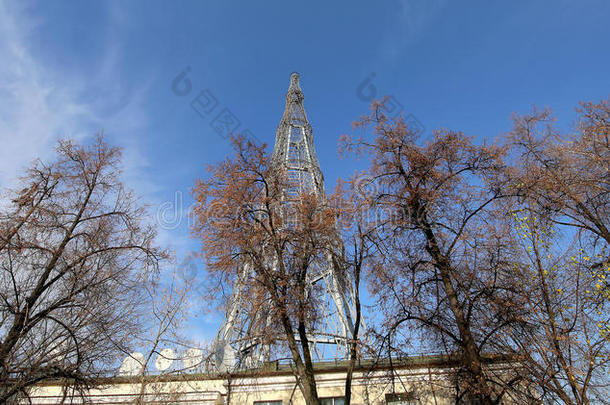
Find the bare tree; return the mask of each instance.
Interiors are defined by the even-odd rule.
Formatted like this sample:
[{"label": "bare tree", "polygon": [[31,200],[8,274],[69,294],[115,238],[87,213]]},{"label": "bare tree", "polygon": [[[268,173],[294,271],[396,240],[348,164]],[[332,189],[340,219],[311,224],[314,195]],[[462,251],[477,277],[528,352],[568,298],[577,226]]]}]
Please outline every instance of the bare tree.
[{"label": "bare tree", "polygon": [[506,196],[505,148],[492,145],[477,145],[461,133],[443,130],[434,133],[434,138],[419,145],[417,131],[410,130],[402,118],[392,119],[383,114],[382,103],[377,102],[372,105],[372,113],[359,121],[356,126],[373,128],[374,139],[346,137],[342,138],[342,148],[368,156],[371,162],[368,174],[376,187],[373,202],[379,223],[376,231],[377,259],[371,279],[371,289],[384,313],[385,340],[389,358],[403,347],[418,329],[427,331],[424,341],[437,343],[435,349],[459,353],[460,382],[457,397],[459,401],[478,401],[489,404],[499,401],[507,387],[517,381],[504,381],[485,366],[485,352],[493,349],[489,344],[507,324],[517,321],[515,307],[511,299],[514,287],[509,272],[507,259],[512,248],[507,226],[498,213],[498,202]]},{"label": "bare tree", "polygon": [[[131,363],[139,367],[139,392],[133,400],[134,403],[140,405],[165,401],[170,403],[179,399],[184,393],[168,389],[167,381],[169,376],[180,376],[196,370],[202,370],[204,366],[203,350],[196,348],[183,334],[183,325],[189,313],[189,294],[194,283],[193,274],[184,271],[189,265],[188,261],[192,260],[192,256],[187,256],[183,262],[178,266],[158,284],[146,287],[150,311],[145,327],[137,336],[135,346],[143,350],[142,358],[133,358]],[[153,370],[153,363],[164,369]],[[194,349],[199,353],[190,352]],[[187,362],[181,361],[186,358]]]},{"label": "bare tree", "polygon": [[610,194],[610,101],[606,100],[597,104],[584,102],[578,110],[578,120],[573,134],[561,134],[553,125],[554,120],[549,110],[534,110],[534,113],[514,117],[514,128],[510,135],[520,155],[521,165],[520,187],[527,190],[526,196],[538,203],[537,211],[559,225],[572,227],[591,234],[594,238],[603,240],[607,246],[610,242]]},{"label": "bare tree", "polygon": [[[519,157],[521,169],[515,173],[515,182],[521,190],[521,201],[528,201],[528,207],[541,217],[546,218],[565,232],[577,232],[589,258],[589,273],[598,280],[595,295],[602,311],[610,301],[610,287],[607,280],[610,274],[610,102],[606,100],[597,103],[582,103],[579,109],[574,133],[562,134],[552,125],[554,120],[549,110],[536,110],[530,114],[514,117],[514,128],[510,135]],[[606,322],[602,328],[606,337],[610,340],[610,326]]]},{"label": "bare tree", "polygon": [[126,190],[120,180],[120,150],[107,145],[99,135],[91,145],[83,146],[67,141],[58,142],[57,159],[51,163],[36,162],[21,179],[21,190],[9,191],[10,205],[0,213],[0,402],[5,403],[26,395],[34,384],[50,379],[58,379],[77,387],[87,388],[94,378],[116,370],[118,347],[127,347],[140,322],[142,305],[145,300],[141,286],[155,276],[159,260],[166,254],[154,245],[155,231],[145,220],[147,212],[130,191]]},{"label": "bare tree", "polygon": [[345,405],[351,405],[351,388],[356,361],[362,357],[362,349],[361,328],[363,324],[362,306],[360,296],[361,281],[365,276],[365,272],[374,252],[374,242],[375,222],[370,219],[370,195],[365,192],[367,178],[356,175],[348,182],[338,181],[336,190],[332,198],[333,204],[339,216],[337,226],[341,236],[343,244],[342,255],[335,255],[336,265],[345,267],[345,272],[351,274],[348,278],[352,283],[355,313],[354,329],[350,344],[345,386]]},{"label": "bare tree", "polygon": [[610,206],[610,107],[607,100],[600,103],[583,103],[578,111],[578,119],[572,134],[562,134],[554,126],[550,111],[545,110],[514,117],[514,128],[510,135],[518,162],[512,175],[512,186],[519,191],[519,198],[510,201],[515,223],[515,235],[522,245],[521,256],[515,263],[515,275],[520,279],[520,295],[527,312],[527,327],[509,330],[510,344],[524,356],[523,364],[530,370],[530,377],[537,383],[542,395],[567,404],[587,404],[594,400],[604,402],[607,397],[607,372],[610,335],[608,311],[610,289],[606,280],[610,273],[610,262],[608,252],[610,240],[608,217]]},{"label": "bare tree", "polygon": [[515,224],[515,238],[519,240],[522,248],[520,258],[516,257],[513,266],[513,274],[520,288],[518,294],[523,307],[522,314],[524,322],[512,325],[504,330],[503,338],[494,342],[500,344],[499,349],[505,352],[513,351],[519,355],[520,363],[524,370],[523,376],[528,379],[540,399],[569,404],[588,404],[594,399],[604,404],[608,395],[606,366],[610,360],[607,341],[597,328],[601,321],[608,322],[608,314],[599,311],[597,302],[590,295],[595,289],[596,280],[588,274],[587,268],[590,258],[578,248],[579,244],[563,240],[551,222],[537,216],[536,210],[524,207],[513,212]]},{"label": "bare tree", "polygon": [[293,361],[295,374],[299,388],[308,404],[319,404],[309,334],[322,321],[316,292],[310,290],[309,276],[330,255],[339,256],[335,212],[326,202],[325,196],[304,192],[287,201],[284,192],[291,184],[286,174],[270,167],[270,159],[263,146],[257,146],[240,136],[232,139],[236,155],[210,167],[210,180],[200,181],[193,193],[198,204],[195,210],[197,221],[193,231],[201,239],[209,273],[219,281],[217,289],[212,291],[212,298],[225,288],[239,285],[245,297],[240,311],[249,321],[249,337],[259,339],[261,345],[271,347],[278,353],[286,353]]}]

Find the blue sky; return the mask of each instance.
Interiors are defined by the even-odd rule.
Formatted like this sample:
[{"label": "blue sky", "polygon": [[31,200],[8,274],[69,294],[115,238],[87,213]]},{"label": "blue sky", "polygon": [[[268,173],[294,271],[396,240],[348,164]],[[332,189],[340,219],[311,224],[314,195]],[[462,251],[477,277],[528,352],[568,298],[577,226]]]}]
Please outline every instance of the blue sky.
[{"label": "blue sky", "polygon": [[[77,1],[0,1],[0,187],[11,186],[17,173],[35,157],[51,158],[53,145],[60,136],[84,140],[103,129],[109,141],[124,147],[126,181],[164,218],[166,229],[161,229],[161,242],[171,244],[179,256],[198,245],[189,239],[187,224],[182,216],[190,202],[189,190],[197,178],[205,174],[204,167],[230,152],[228,141],[213,130],[212,119],[226,108],[240,123],[238,131],[248,129],[263,142],[272,143],[284,105],[284,97],[292,70],[300,72],[306,108],[314,130],[315,143],[329,190],[338,177],[346,177],[365,163],[337,158],[337,137],[351,131],[351,123],[368,109],[367,97],[372,88],[378,97],[390,93],[406,113],[415,116],[429,134],[433,128],[459,129],[480,139],[493,138],[509,130],[511,112],[526,112],[534,105],[551,107],[565,126],[574,119],[574,108],[579,100],[596,101],[609,96],[610,34],[610,1],[515,1],[511,2],[418,0],[318,2],[156,1]],[[191,108],[191,101],[203,91],[215,98],[217,106],[208,116],[201,116]],[[213,336],[219,319],[211,313],[193,324],[192,335]],[[192,88],[188,95],[180,96],[171,90],[173,79],[187,68]]]}]

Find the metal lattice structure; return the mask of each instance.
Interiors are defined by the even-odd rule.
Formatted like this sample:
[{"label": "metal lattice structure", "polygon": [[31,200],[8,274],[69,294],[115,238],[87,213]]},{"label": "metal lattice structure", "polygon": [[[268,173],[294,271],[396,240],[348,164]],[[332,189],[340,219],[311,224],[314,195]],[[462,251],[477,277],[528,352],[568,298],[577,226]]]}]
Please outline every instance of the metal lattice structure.
[{"label": "metal lattice structure", "polygon": [[[302,193],[314,193],[321,198],[325,199],[324,181],[313,143],[313,132],[304,108],[302,91],[300,87],[298,73],[293,73],[290,78],[290,85],[287,93],[285,110],[277,129],[271,165],[274,170],[288,175],[288,184],[283,191],[284,200],[288,203]],[[347,358],[348,350],[348,342],[353,337],[355,312],[353,304],[352,284],[333,264],[330,255],[314,265],[308,275],[309,294],[315,294],[321,321],[310,332],[308,338],[315,361]],[[247,319],[246,311],[241,310],[244,305],[243,286],[247,281],[251,270],[247,264],[243,264],[229,303],[225,319],[214,342],[216,366],[219,370],[225,371],[240,368],[256,367],[265,361],[272,360],[272,348],[261,343],[255,331],[251,330],[253,325],[266,325],[265,319],[267,312],[263,307],[254,315],[255,319]],[[336,243],[340,244],[338,234]]]}]

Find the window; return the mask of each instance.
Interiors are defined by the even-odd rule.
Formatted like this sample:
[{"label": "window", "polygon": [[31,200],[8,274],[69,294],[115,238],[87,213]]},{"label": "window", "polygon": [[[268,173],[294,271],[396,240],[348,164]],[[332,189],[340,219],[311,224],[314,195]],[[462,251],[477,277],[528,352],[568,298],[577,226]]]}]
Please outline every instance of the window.
[{"label": "window", "polygon": [[256,401],[255,400],[254,405],[283,405],[283,403],[280,399],[280,401]]},{"label": "window", "polygon": [[343,397],[334,397],[330,398],[320,398],[321,404],[322,405],[344,405],[345,403],[345,398]]},{"label": "window", "polygon": [[419,402],[415,396],[414,392],[410,392],[408,393],[398,393],[386,394],[386,405],[417,405]]}]

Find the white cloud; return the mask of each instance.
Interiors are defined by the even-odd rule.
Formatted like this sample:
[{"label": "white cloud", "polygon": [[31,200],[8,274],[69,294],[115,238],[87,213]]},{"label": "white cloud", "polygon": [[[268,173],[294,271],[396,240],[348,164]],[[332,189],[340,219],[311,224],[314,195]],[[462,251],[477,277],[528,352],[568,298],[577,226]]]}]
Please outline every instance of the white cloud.
[{"label": "white cloud", "polygon": [[[149,172],[151,164],[141,145],[150,143],[150,123],[147,101],[154,77],[143,78],[140,83],[126,83],[121,74],[122,52],[120,32],[127,20],[119,8],[110,4],[107,11],[109,21],[105,22],[105,31],[100,33],[105,46],[97,61],[90,61],[80,70],[63,71],[59,68],[49,66],[35,50],[43,34],[39,18],[19,3],[0,0],[0,88],[0,189],[16,186],[17,176],[36,158],[53,159],[54,146],[59,138],[69,137],[81,141],[102,130],[110,142],[123,148],[124,181],[143,198],[143,202],[151,204],[151,221],[157,221],[156,215],[163,202],[158,196],[167,193],[169,187],[158,182]],[[160,226],[158,242],[175,250],[180,257],[194,246],[188,235],[185,200],[170,201],[181,223],[177,228]],[[190,333],[190,337],[206,336],[211,331],[199,329]],[[0,195],[0,206],[4,202]],[[96,66],[92,71],[88,66]]]},{"label": "white cloud", "polygon": [[92,120],[92,113],[88,106],[77,102],[79,89],[76,83],[60,83],[57,77],[44,69],[31,54],[28,45],[28,39],[33,34],[22,27],[36,27],[32,19],[25,15],[25,11],[14,6],[10,7],[5,2],[0,2],[0,58],[3,62],[0,67],[0,185],[4,186],[12,183],[17,173],[34,158],[47,156],[56,138],[62,136],[81,136],[75,123]]},{"label": "white cloud", "polygon": [[[116,36],[117,22],[110,20],[104,41],[105,47],[97,62],[90,65],[97,67],[91,72],[85,66],[81,72],[63,71],[49,67],[34,51],[36,42],[41,40],[40,26],[38,18],[20,4],[0,1],[0,58],[3,62],[0,66],[0,188],[13,186],[17,176],[34,158],[51,159],[56,139],[68,137],[81,140],[103,129],[112,141],[124,147],[126,178],[138,178],[138,192],[145,195],[154,192],[157,186],[143,175],[148,164],[147,159],[139,152],[137,137],[147,129],[148,119],[143,107],[149,82],[139,83],[139,87],[122,86],[119,69],[120,57],[120,42]],[[116,15],[111,9],[109,14],[111,19]]]},{"label": "white cloud", "polygon": [[[155,215],[163,202],[158,195],[168,194],[161,183],[150,174],[151,163],[146,155],[142,146],[150,142],[150,122],[146,108],[149,90],[152,84],[153,77],[144,78],[139,83],[125,83],[121,76],[121,29],[126,20],[117,7],[110,5],[107,11],[108,19],[105,32],[101,33],[105,47],[99,58],[88,65],[97,67],[92,71],[83,65],[80,72],[67,72],[50,68],[33,50],[41,37],[39,20],[19,4],[0,1],[0,61],[0,125],[0,191],[16,186],[17,178],[34,159],[52,160],[57,139],[69,137],[81,141],[103,130],[108,141],[123,148],[123,177],[128,187],[134,189],[144,202],[151,205],[151,214]],[[179,253],[186,251],[192,242],[188,236],[188,228],[184,225],[176,229],[159,228],[159,243],[172,246]],[[186,221],[186,207],[173,207],[182,211],[182,220]],[[7,202],[2,200],[4,195],[0,193],[0,205]]]},{"label": "white cloud", "polygon": [[420,39],[427,30],[432,29],[431,24],[434,18],[446,5],[446,0],[399,0],[395,24],[390,28],[385,41],[383,49],[386,56],[393,60],[397,58],[404,52],[406,47],[412,43]]}]

